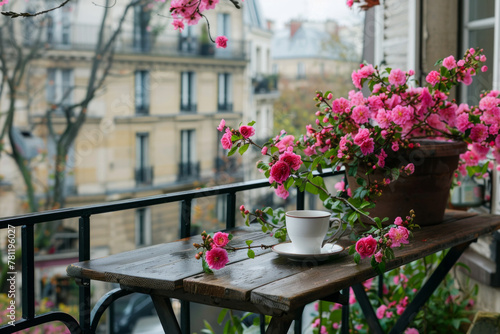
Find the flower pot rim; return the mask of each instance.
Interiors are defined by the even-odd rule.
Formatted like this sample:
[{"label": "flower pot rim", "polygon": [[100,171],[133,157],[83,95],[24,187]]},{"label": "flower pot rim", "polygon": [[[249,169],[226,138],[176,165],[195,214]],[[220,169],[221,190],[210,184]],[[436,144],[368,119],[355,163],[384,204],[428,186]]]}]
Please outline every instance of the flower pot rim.
[{"label": "flower pot rim", "polygon": [[434,156],[438,156],[442,157],[459,155],[467,151],[467,143],[460,141],[443,140],[435,139],[416,139],[414,140],[410,140],[411,142],[420,144],[420,147],[415,149],[411,149],[411,151],[420,150],[424,156],[430,157]]}]

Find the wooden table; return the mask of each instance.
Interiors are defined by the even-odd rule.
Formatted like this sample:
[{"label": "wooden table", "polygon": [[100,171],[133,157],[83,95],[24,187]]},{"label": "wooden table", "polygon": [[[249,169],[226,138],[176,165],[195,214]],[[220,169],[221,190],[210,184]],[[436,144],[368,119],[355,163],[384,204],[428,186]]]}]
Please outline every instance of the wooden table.
[{"label": "wooden table", "polygon": [[[269,250],[256,249],[256,259],[248,259],[244,250],[229,254],[230,264],[211,275],[202,272],[201,262],[193,257],[197,251],[192,247],[193,242],[199,242],[200,238],[196,236],[171,243],[167,243],[73,264],[67,267],[68,275],[75,278],[97,280],[120,284],[121,290],[146,293],[151,295],[165,332],[181,333],[180,328],[174,317],[169,297],[182,300],[274,316],[266,333],[286,333],[292,321],[302,310],[305,305],[317,300],[340,300],[339,292],[352,286],[374,333],[382,333],[373,309],[366,304],[367,299],[361,282],[378,275],[371,267],[369,259],[362,260],[358,266],[354,262],[352,256],[346,255],[334,260],[321,263],[307,262],[293,262]],[[401,249],[395,250],[396,258],[387,263],[387,271],[441,250],[452,248],[429,281],[400,318],[395,333],[407,326],[410,318],[425,302],[469,244],[480,236],[500,229],[500,216],[488,215],[476,215],[464,212],[452,211],[446,214],[443,223],[416,230],[410,244]],[[242,228],[234,231],[233,246],[244,245],[244,240],[253,239],[255,244],[273,244],[276,240],[249,228]]]}]

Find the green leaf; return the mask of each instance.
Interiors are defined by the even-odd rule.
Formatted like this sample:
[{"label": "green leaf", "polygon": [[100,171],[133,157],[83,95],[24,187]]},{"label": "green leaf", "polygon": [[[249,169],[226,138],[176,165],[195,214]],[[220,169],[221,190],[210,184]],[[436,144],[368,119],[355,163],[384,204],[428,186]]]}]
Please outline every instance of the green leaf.
[{"label": "green leaf", "polygon": [[229,310],[225,308],[221,310],[218,316],[218,319],[217,320],[219,324],[223,324],[222,323],[228,311]]},{"label": "green leaf", "polygon": [[232,240],[233,239],[233,235],[232,234],[228,234],[228,240]]},{"label": "green leaf", "polygon": [[253,126],[256,122],[257,121],[252,121],[248,123],[248,126]]},{"label": "green leaf", "polygon": [[360,186],[365,187],[366,187],[367,183],[367,181],[365,179],[361,178],[357,178],[356,181]]},{"label": "green leaf", "polygon": [[354,255],[354,260],[356,264],[360,264],[359,263],[361,259],[360,254],[356,252]]},{"label": "green leaf", "polygon": [[247,256],[252,259],[256,258],[255,257],[255,253],[254,250],[250,249],[249,249],[247,253]]},{"label": "green leaf", "polygon": [[289,177],[283,184],[286,190],[287,190],[293,185],[294,179],[293,177]]},{"label": "green leaf", "polygon": [[244,242],[248,245],[246,246],[250,246],[253,242],[253,240],[247,240]]},{"label": "green leaf", "polygon": [[213,274],[213,272],[209,267],[205,259],[205,254],[203,254],[202,259],[202,267],[205,273],[209,274]]},{"label": "green leaf", "polygon": [[235,144],[230,150],[227,155],[230,156],[232,156],[238,149],[238,148]]},{"label": "green leaf", "polygon": [[272,208],[271,207],[267,207],[262,211],[265,213],[269,215],[269,216],[273,216],[274,212]]},{"label": "green leaf", "polygon": [[269,165],[261,161],[260,160],[257,164],[257,168],[263,170],[267,170],[269,169]]},{"label": "green leaf", "polygon": [[353,245],[349,247],[349,255],[351,255],[355,253],[356,252],[355,245]]},{"label": "green leaf", "polygon": [[278,152],[279,150],[279,148],[275,146],[271,147],[271,154],[274,154]]},{"label": "green leaf", "polygon": [[393,180],[397,180],[399,178],[400,174],[400,172],[398,168],[392,168],[391,171],[391,177]]},{"label": "green leaf", "polygon": [[246,152],[249,147],[249,144],[244,144],[246,145],[241,146],[238,151],[239,151],[240,155],[242,155]]},{"label": "green leaf", "polygon": [[315,186],[312,184],[308,182],[306,184],[305,190],[310,193],[316,195],[319,193],[319,189]]}]

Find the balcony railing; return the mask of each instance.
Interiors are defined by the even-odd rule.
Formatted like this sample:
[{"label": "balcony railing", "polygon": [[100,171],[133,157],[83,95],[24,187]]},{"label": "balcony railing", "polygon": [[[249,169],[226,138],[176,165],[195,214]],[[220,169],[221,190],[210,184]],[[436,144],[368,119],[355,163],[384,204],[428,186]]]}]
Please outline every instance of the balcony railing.
[{"label": "balcony railing", "polygon": [[[226,49],[216,49],[213,43],[203,43],[198,36],[192,36],[186,37],[179,34],[172,34],[167,29],[159,34],[154,38],[149,34],[134,37],[133,29],[122,30],[115,44],[115,54],[143,54],[175,56],[206,57],[245,60],[247,54],[245,41],[231,39]],[[99,35],[99,26],[89,25],[71,25],[64,33],[52,31],[52,34],[46,27],[42,35],[42,45],[48,49],[59,50],[71,50],[94,51],[96,42]],[[29,45],[35,42],[33,38],[36,34],[32,33],[27,33],[23,38],[24,44]],[[110,37],[113,31],[108,28],[104,31],[104,36],[106,40]]]},{"label": "balcony railing", "polygon": [[135,178],[136,184],[141,185],[148,185],[152,184],[154,175],[153,172],[153,167],[145,167],[141,168],[135,169]]},{"label": "balcony railing", "polygon": [[[0,327],[0,333],[5,334],[13,333],[47,323],[57,321],[64,323],[73,334],[80,333],[94,333],[98,323],[106,308],[119,297],[107,295],[96,304],[96,308],[91,312],[91,283],[88,279],[80,282],[79,293],[79,322],[67,313],[59,311],[40,314],[35,314],[35,262],[34,258],[35,250],[34,246],[35,238],[34,230],[36,225],[71,218],[79,218],[78,245],[79,261],[90,260],[90,239],[91,217],[96,215],[176,202],[180,202],[181,209],[179,238],[190,237],[193,199],[222,195],[226,195],[226,228],[235,228],[237,208],[236,194],[241,192],[270,186],[267,179],[248,182],[232,184],[214,187],[160,195],[143,198],[125,200],[73,208],[66,208],[4,218],[0,218],[0,229],[6,229],[10,230],[14,227],[21,227],[22,275],[22,299],[21,303],[22,313],[22,319],[15,322],[14,326],[7,324]],[[189,302],[181,302],[181,325],[182,333],[191,333],[189,320],[190,316]],[[305,209],[305,194],[297,191],[296,201],[296,209]],[[321,175],[325,177],[343,174],[343,172],[330,172]],[[300,326],[296,326],[296,333],[300,333]]]},{"label": "balcony railing", "polygon": [[253,89],[255,94],[260,94],[273,92],[278,90],[278,75],[274,74],[276,75],[259,75],[253,78],[252,77],[252,81]]},{"label": "balcony railing", "polygon": [[200,174],[200,163],[198,162],[180,162],[179,165],[178,177],[179,179],[184,178],[198,178]]}]

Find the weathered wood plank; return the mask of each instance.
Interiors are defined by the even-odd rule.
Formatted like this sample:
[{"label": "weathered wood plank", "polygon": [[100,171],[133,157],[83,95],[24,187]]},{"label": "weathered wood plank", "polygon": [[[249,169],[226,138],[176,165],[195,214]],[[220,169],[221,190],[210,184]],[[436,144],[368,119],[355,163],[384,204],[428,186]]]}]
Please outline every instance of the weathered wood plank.
[{"label": "weathered wood plank", "polygon": [[[193,242],[200,242],[202,238],[196,237],[181,240],[174,242],[152,246],[88,261],[81,262],[70,265],[67,269],[68,276],[79,278],[86,278],[140,287],[172,290],[182,286],[182,280],[187,277],[202,273],[201,261],[195,259],[196,249],[192,246]],[[232,232],[234,236],[231,245],[238,247],[245,246],[245,240],[252,239],[255,244],[271,244],[276,243],[275,239],[260,232],[255,232],[255,228],[240,228]],[[248,258],[245,251],[230,252],[229,257],[231,264]],[[256,256],[269,252],[271,250],[255,249]]]},{"label": "weathered wood plank", "polygon": [[[250,300],[254,303],[288,312],[313,301],[352,285],[377,275],[371,267],[369,259],[362,260],[359,265],[355,265],[351,257],[347,257],[335,263],[316,266],[307,271],[273,282],[252,291]],[[469,216],[465,215],[465,218],[461,219],[461,215],[451,215],[446,222],[435,226],[428,226],[414,232],[414,238],[410,244],[401,249],[395,250],[396,259],[387,263],[387,271],[430,254],[467,242],[474,240],[479,236],[496,230],[500,228],[500,217],[491,215]]]}]

